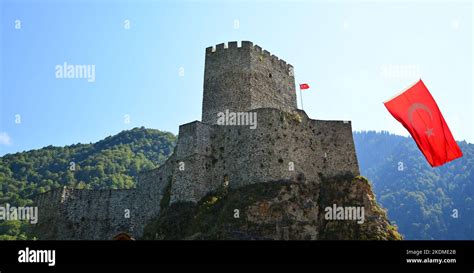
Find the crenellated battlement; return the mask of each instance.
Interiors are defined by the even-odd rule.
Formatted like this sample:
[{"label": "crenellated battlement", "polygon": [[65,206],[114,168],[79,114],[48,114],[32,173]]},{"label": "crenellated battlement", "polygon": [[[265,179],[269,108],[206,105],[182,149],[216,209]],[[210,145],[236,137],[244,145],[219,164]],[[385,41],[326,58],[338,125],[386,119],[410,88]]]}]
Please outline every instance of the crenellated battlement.
[{"label": "crenellated battlement", "polygon": [[270,59],[270,62],[276,65],[279,65],[281,69],[287,71],[290,75],[294,69],[292,65],[268,51],[257,45],[255,45],[249,41],[242,41],[240,44],[236,41],[232,41],[230,42],[222,43],[212,46],[206,48],[206,57],[207,57],[215,53],[220,53],[235,49],[247,49],[252,50],[256,53],[261,55],[263,59],[264,58]]},{"label": "crenellated battlement", "polygon": [[250,49],[254,48],[254,46],[252,42],[248,41],[242,41],[240,44],[236,41],[233,41],[229,42],[221,43],[215,46],[211,46],[206,48],[206,54],[218,52],[221,52],[222,50],[229,49],[238,49],[236,48]]}]

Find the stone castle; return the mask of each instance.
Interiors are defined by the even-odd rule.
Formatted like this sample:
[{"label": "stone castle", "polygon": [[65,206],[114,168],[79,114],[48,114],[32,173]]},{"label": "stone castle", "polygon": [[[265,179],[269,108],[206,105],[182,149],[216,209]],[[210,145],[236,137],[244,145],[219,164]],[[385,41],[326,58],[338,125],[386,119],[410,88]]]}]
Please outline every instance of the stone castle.
[{"label": "stone castle", "polygon": [[[304,111],[297,109],[295,83],[293,66],[248,41],[242,41],[240,46],[237,41],[206,48],[202,113],[202,120],[180,125],[178,141],[173,153],[159,168],[141,173],[135,189],[111,190],[82,190],[64,187],[40,195],[36,201],[39,208],[39,221],[35,229],[40,239],[111,239],[117,234],[124,232],[141,239],[145,226],[152,220],[159,216],[164,206],[180,202],[198,202],[206,195],[223,187],[237,189],[250,184],[281,180],[288,180],[315,184],[322,183],[322,177],[332,177],[349,174],[353,176],[360,175],[352,135],[351,123],[347,121],[327,121],[310,119]],[[256,116],[256,122],[254,127],[243,124],[235,125],[223,125],[218,122],[223,113],[235,113],[234,118],[249,118],[241,113],[249,113]]]}]

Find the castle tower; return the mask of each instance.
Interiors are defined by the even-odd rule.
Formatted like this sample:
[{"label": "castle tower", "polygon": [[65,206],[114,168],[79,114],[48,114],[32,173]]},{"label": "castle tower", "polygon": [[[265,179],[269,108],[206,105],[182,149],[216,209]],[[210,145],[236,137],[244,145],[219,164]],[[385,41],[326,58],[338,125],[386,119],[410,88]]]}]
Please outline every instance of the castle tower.
[{"label": "castle tower", "polygon": [[243,40],[239,48],[237,42],[231,42],[227,45],[223,43],[206,49],[202,117],[202,122],[216,125],[218,113],[227,111],[234,112],[244,112],[260,108],[273,108],[286,111],[291,111],[297,108],[294,75],[292,66],[258,46]]}]

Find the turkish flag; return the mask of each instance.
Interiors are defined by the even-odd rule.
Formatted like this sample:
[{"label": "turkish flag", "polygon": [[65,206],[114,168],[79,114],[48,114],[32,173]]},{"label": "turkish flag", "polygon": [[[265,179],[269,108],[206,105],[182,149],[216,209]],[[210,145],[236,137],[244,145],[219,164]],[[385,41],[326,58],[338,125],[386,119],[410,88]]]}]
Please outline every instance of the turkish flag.
[{"label": "turkish flag", "polygon": [[418,82],[399,95],[383,103],[393,117],[399,121],[409,132],[429,163],[433,167],[439,166],[462,156],[462,152],[453,137],[443,116],[431,94],[420,78]]},{"label": "turkish flag", "polygon": [[310,87],[308,84],[304,83],[302,84],[300,84],[300,89],[303,90],[311,88]]}]

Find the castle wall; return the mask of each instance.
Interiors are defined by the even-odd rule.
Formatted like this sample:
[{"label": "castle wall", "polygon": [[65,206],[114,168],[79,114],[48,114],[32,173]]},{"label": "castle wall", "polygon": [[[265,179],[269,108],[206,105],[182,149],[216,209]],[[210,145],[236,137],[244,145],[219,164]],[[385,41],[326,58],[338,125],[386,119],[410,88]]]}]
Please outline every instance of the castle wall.
[{"label": "castle wall", "polygon": [[64,206],[64,202],[66,198],[67,191],[65,189],[67,188],[57,188],[41,194],[37,196],[37,198],[35,201],[35,205],[38,206],[38,222],[39,223],[35,224],[33,232],[37,234],[40,239],[60,239],[58,235],[62,235],[64,230],[67,230],[67,227],[64,215],[65,213]]},{"label": "castle wall", "polygon": [[175,152],[178,159],[187,157],[195,154],[206,155],[211,155],[210,142],[210,136],[213,129],[212,127],[198,121],[193,122],[181,125],[179,129],[179,136],[178,141]]},{"label": "castle wall", "polygon": [[73,233],[69,235],[65,234],[65,238],[80,239],[99,239],[108,238],[112,239],[112,237],[120,232],[133,233],[132,218],[125,218],[125,209],[130,209],[135,190],[78,190],[70,189],[72,193],[65,204],[65,219],[72,229],[66,230]]},{"label": "castle wall", "polygon": [[179,201],[189,201],[196,202],[198,201],[209,192],[217,189],[216,181],[211,180],[210,176],[212,160],[211,157],[197,154],[178,160],[178,164],[183,164],[181,171],[178,167],[173,176],[170,201],[171,203]]},{"label": "castle wall", "polygon": [[[198,201],[209,192],[215,190],[227,180],[230,187],[235,188],[250,184],[284,179],[309,183],[319,183],[321,175],[329,177],[349,173],[359,176],[359,170],[352,137],[352,131],[350,122],[337,121],[322,121],[309,119],[304,111],[286,112],[275,109],[263,108],[254,110],[257,114],[257,129],[251,129],[247,126],[228,126],[210,125],[198,122],[186,125],[186,130],[180,130],[179,137],[186,140],[193,139],[193,142],[187,141],[178,141],[177,151],[184,150],[188,151],[190,147],[179,147],[180,143],[187,143],[194,148],[200,146],[195,141],[202,142],[206,148],[202,154],[176,153],[183,156],[177,160],[185,163],[186,169],[175,173],[172,185],[172,202],[183,201]],[[198,134],[196,128],[206,132]]]},{"label": "castle wall", "polygon": [[[126,232],[133,233],[133,218],[125,218],[125,209],[130,209],[135,190],[83,190],[67,188],[61,188],[51,191],[50,197],[41,196],[37,201],[39,208],[39,220],[36,232],[40,234],[40,239],[111,239],[120,232]],[[58,198],[59,194],[62,198]]]},{"label": "castle wall", "polygon": [[335,176],[344,172],[348,172],[356,175],[360,175],[359,167],[353,139],[351,123],[350,121],[334,121],[314,120],[310,120],[310,128],[313,128],[317,139],[317,145],[319,145],[319,151],[325,154],[321,163],[321,168],[324,169],[323,175],[330,177]]},{"label": "castle wall", "polygon": [[194,121],[180,126],[178,142],[175,152],[176,157],[171,190],[171,202],[183,200],[188,200],[197,201],[209,191],[215,190],[217,186],[210,178],[210,174],[213,162],[212,152],[211,148],[210,137],[214,128],[204,123],[198,121]]},{"label": "castle wall", "polygon": [[171,165],[168,161],[161,167],[148,172],[141,172],[136,189],[104,190],[97,190],[75,189],[65,187],[52,190],[38,196],[36,203],[39,208],[39,221],[35,229],[40,239],[95,240],[107,240],[122,232],[130,234],[135,237],[140,238],[143,233],[143,228],[149,220],[157,217],[161,210],[161,201],[171,180]]},{"label": "castle wall", "polygon": [[168,204],[163,204],[164,199],[167,194],[169,198],[169,193],[175,167],[175,156],[173,153],[165,163],[158,168],[145,172],[139,174],[135,196],[133,199],[132,207],[134,212],[134,226],[133,235],[139,238],[142,236],[145,225],[152,219],[156,218],[159,214],[163,206]]}]

